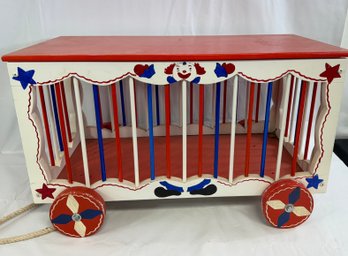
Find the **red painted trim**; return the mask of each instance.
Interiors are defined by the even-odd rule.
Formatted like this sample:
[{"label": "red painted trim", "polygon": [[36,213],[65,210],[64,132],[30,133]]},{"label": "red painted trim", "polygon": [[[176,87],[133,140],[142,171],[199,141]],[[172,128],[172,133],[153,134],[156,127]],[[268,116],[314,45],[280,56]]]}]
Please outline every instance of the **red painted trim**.
[{"label": "red painted trim", "polygon": [[52,143],[50,135],[50,131],[49,127],[47,114],[45,101],[44,96],[44,92],[42,86],[39,86],[38,88],[39,92],[41,105],[43,121],[44,125],[46,138],[47,142],[48,149],[50,162],[51,166],[55,166],[55,162],[53,154]]},{"label": "red painted trim", "polygon": [[287,137],[288,137],[290,124],[290,117],[292,105],[293,97],[294,86],[294,82],[296,81],[294,76],[291,76],[290,92],[289,96],[288,105],[286,121],[286,124],[284,136]]},{"label": "red painted trim", "polygon": [[261,91],[261,85],[262,84],[258,83],[257,88],[257,97],[256,106],[255,121],[258,122],[259,122],[259,111]]},{"label": "red painted trim", "polygon": [[231,187],[239,184],[242,183],[250,181],[256,181],[263,182],[268,184],[272,184],[272,182],[266,180],[255,178],[249,178],[251,179],[246,179],[239,181],[235,183],[226,183],[222,181],[218,180],[217,179],[217,183],[219,183],[223,185]]},{"label": "red painted trim", "polygon": [[96,190],[103,187],[108,186],[113,186],[124,189],[127,189],[131,191],[137,191],[142,189],[150,184],[150,183],[145,184],[137,188],[135,188],[135,189],[120,185],[116,184],[111,184],[105,183],[101,185],[94,188],[92,189]]},{"label": "red painted trim", "polygon": [[294,143],[294,147],[292,165],[291,172],[291,176],[295,176],[299,147],[299,143],[301,130],[303,118],[305,104],[306,98],[307,83],[309,83],[305,81],[302,81],[301,87],[301,91],[299,105],[298,113],[295,136]]},{"label": "red painted trim", "polygon": [[120,139],[119,127],[118,120],[118,108],[117,104],[116,87],[116,83],[113,85],[111,85],[112,93],[113,116],[114,121],[115,137],[116,150],[117,154],[118,164],[118,179],[121,183],[123,180],[122,159],[122,155]]},{"label": "red painted trim", "polygon": [[204,85],[200,84],[199,87],[199,124],[198,151],[198,176],[201,177],[202,175],[203,163],[202,165],[203,151],[203,132],[204,112]]},{"label": "red painted trim", "polygon": [[62,91],[63,108],[64,112],[64,116],[65,118],[67,131],[68,137],[69,142],[72,142],[72,137],[70,125],[70,121],[69,119],[67,105],[66,100],[66,96],[64,86],[64,81],[60,82]]},{"label": "red painted trim", "polygon": [[190,83],[190,124],[194,123],[193,122],[193,83]]},{"label": "red painted trim", "polygon": [[250,89],[249,102],[248,111],[247,130],[246,148],[245,161],[245,168],[244,175],[247,177],[249,174],[250,155],[251,147],[252,126],[253,104],[254,100],[255,83],[251,82],[253,83],[250,83]]},{"label": "red painted trim", "polygon": [[226,100],[227,96],[227,80],[225,80],[224,83],[224,89],[223,104],[223,123],[226,123],[226,104],[227,98]]},{"label": "red painted trim", "polygon": [[165,112],[166,124],[165,122],[166,128],[166,172],[167,178],[171,178],[171,162],[170,143],[170,126],[171,122],[170,117],[170,85],[166,85],[165,88]]},{"label": "red painted trim", "polygon": [[63,109],[62,99],[61,92],[61,84],[57,83],[55,86],[56,93],[57,99],[58,111],[60,122],[60,127],[62,136],[64,153],[65,158],[68,181],[70,183],[72,183],[73,182],[72,177],[72,172],[68,146],[67,141],[66,131],[65,127],[66,127],[64,118]]},{"label": "red painted trim", "polygon": [[344,49],[306,38],[294,35],[237,35],[235,36],[74,36],[65,36],[52,39],[15,52],[6,55],[2,57],[2,61],[15,62],[34,62],[85,61],[173,61],[199,61],[240,60],[295,59],[334,58],[348,57],[348,51]]},{"label": "red painted trim", "polygon": [[309,122],[307,129],[306,140],[304,156],[305,161],[306,160],[308,156],[309,143],[310,141],[312,125],[313,121],[314,113],[314,109],[316,100],[317,86],[319,84],[315,83],[314,82],[313,89],[311,103],[310,109]]}]

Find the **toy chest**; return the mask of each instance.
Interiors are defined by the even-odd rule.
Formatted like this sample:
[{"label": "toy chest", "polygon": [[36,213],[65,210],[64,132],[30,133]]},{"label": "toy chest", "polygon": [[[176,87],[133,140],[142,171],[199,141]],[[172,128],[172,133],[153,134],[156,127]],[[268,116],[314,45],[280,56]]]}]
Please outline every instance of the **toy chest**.
[{"label": "toy chest", "polygon": [[7,64],[34,203],[51,203],[50,216],[53,225],[64,234],[79,237],[88,236],[97,231],[104,219],[106,201],[179,198],[242,196],[262,196],[262,207],[266,220],[273,226],[283,228],[294,227],[304,222],[313,210],[312,192],[325,192],[328,181],[330,164],[343,87],[348,54],[347,50],[294,35],[252,35],[248,36],[136,36],[58,37],[1,57]]}]

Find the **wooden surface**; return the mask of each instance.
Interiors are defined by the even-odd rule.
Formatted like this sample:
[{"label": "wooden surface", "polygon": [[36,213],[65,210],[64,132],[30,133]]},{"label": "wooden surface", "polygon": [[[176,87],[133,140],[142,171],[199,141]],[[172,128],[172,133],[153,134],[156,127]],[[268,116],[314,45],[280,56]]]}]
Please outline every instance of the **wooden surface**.
[{"label": "wooden surface", "polygon": [[236,36],[65,36],[52,39],[3,56],[1,60],[9,62],[42,62],[103,61],[197,61],[242,60],[287,59],[332,58],[348,57],[348,50],[323,43],[295,35],[240,35]]},{"label": "wooden surface", "polygon": [[[131,138],[121,138],[123,178],[134,183],[133,151]],[[101,179],[100,165],[98,155],[98,144],[96,139],[87,139],[88,163],[89,165],[91,184]],[[171,176],[182,178],[182,136],[171,136]],[[214,135],[203,135],[203,142],[202,174],[209,174],[213,175],[214,165]],[[118,163],[114,139],[104,139],[104,147],[107,178],[114,178],[118,177],[117,167]],[[187,136],[187,177],[193,176],[198,174],[198,136]],[[149,145],[149,138],[138,138],[139,162],[140,181],[150,178]],[[253,134],[251,140],[251,148],[249,174],[258,174],[260,169],[262,145],[262,134]],[[155,145],[155,170],[156,176],[166,176],[166,163],[165,136],[161,137],[154,137]],[[230,137],[229,135],[220,135],[219,158],[218,164],[220,177],[228,178]],[[244,164],[246,135],[236,134],[235,158],[234,167],[234,178],[244,174]],[[268,143],[266,157],[265,175],[274,178],[275,173],[278,142],[278,138],[268,137]],[[74,181],[84,182],[84,176],[80,145],[71,158]],[[290,174],[292,157],[284,148],[281,169],[281,175]],[[61,172],[58,178],[62,178],[66,179],[65,167]]]}]

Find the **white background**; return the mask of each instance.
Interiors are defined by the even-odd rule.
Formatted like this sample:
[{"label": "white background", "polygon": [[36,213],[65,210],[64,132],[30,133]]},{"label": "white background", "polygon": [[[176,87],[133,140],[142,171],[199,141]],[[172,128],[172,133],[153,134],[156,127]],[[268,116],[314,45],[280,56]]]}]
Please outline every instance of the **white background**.
[{"label": "white background", "polygon": [[[54,254],[78,255],[84,249],[84,255],[122,255],[177,255],[210,255],[214,253],[230,255],[241,253],[260,255],[345,255],[348,250],[346,215],[347,191],[344,181],[347,177],[347,170],[338,159],[334,158],[331,187],[326,195],[316,195],[317,209],[308,223],[297,229],[289,231],[274,230],[265,225],[258,211],[258,199],[229,199],[158,202],[150,202],[111,204],[107,222],[100,234],[87,240],[68,239],[56,233],[28,242],[4,247],[0,247],[0,255],[8,255],[16,251],[29,253],[29,255]],[[348,1],[344,0],[267,0],[186,0],[102,0],[0,0],[0,55],[40,41],[62,35],[172,35],[257,34],[292,33],[340,46],[342,37]],[[0,64],[0,216],[30,202],[31,198],[19,134],[5,63]],[[15,231],[22,232],[49,225],[46,206],[39,209],[14,224]],[[340,137],[348,137],[348,89],[347,85],[338,129]],[[14,233],[10,225],[0,228],[0,237]]]}]

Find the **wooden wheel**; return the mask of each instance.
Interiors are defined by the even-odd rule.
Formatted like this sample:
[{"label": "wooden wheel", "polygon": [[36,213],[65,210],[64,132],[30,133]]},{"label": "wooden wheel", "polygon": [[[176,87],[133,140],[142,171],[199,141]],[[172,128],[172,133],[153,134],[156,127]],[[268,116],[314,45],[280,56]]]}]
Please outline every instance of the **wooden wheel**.
[{"label": "wooden wheel", "polygon": [[98,231],[102,224],[105,216],[105,203],[102,197],[98,193],[91,189],[83,187],[73,187],[65,190],[56,198],[50,208],[50,219],[54,227],[63,234],[74,237],[82,237],[89,236]]},{"label": "wooden wheel", "polygon": [[265,190],[262,196],[262,211],[267,221],[273,226],[279,228],[290,228],[298,226],[308,219],[313,210],[314,202],[311,194],[303,184],[294,180],[284,179],[273,183]]}]

